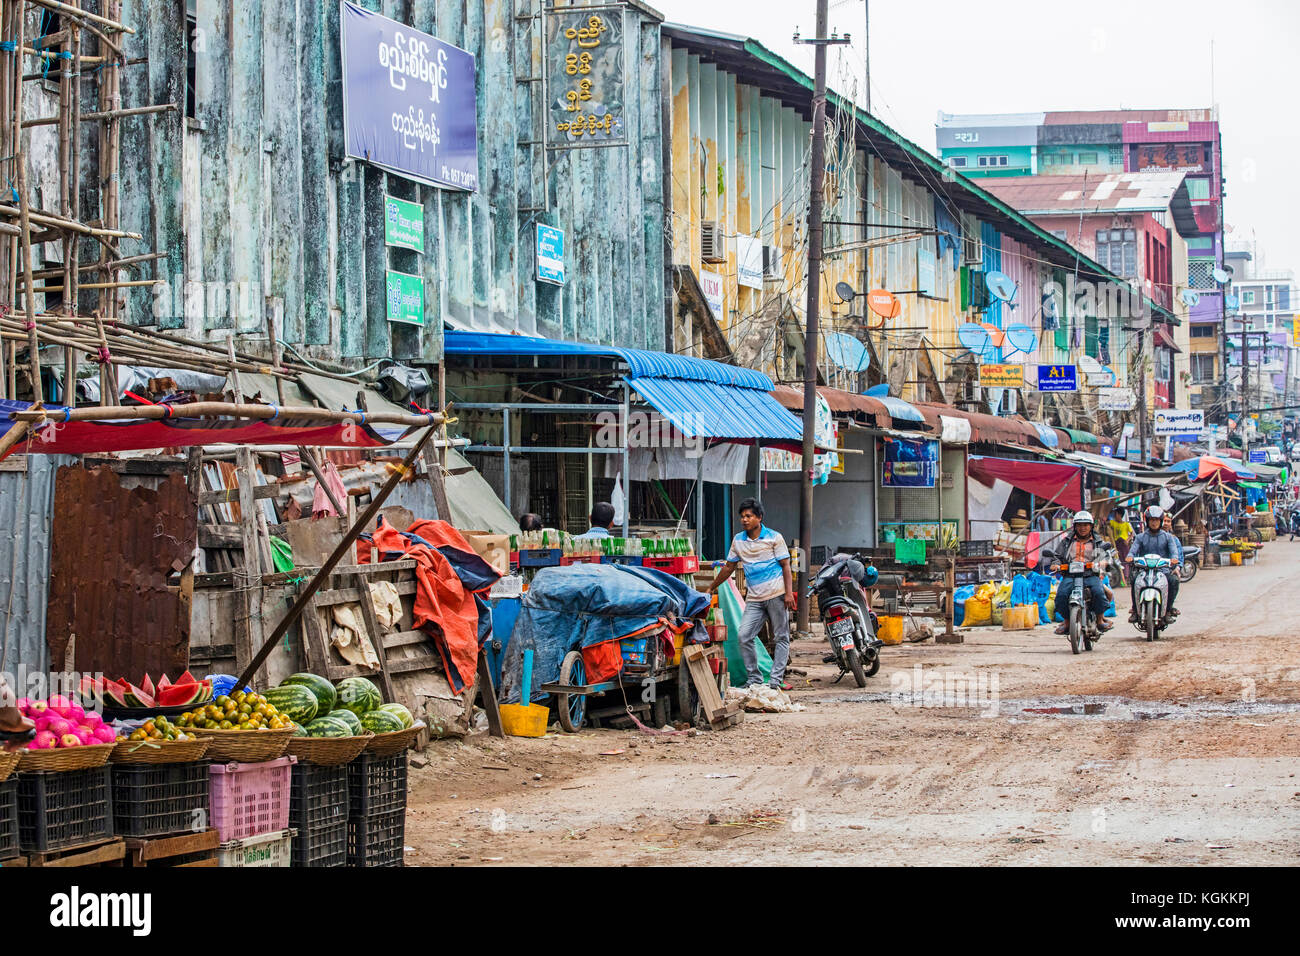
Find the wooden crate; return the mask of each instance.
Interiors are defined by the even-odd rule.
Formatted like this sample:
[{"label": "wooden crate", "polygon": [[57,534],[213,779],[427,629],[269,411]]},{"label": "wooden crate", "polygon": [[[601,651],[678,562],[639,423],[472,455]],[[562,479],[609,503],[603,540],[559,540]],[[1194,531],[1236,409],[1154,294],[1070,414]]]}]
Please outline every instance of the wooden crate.
[{"label": "wooden crate", "polygon": [[149,838],[127,838],[125,865],[130,867],[217,867],[216,851],[221,841],[217,829],[210,828],[202,831],[181,833]]},{"label": "wooden crate", "polygon": [[120,866],[125,853],[125,845],[122,838],[107,839],[61,850],[29,854],[4,862],[5,867],[49,868],[54,867],[67,868],[101,866]]}]

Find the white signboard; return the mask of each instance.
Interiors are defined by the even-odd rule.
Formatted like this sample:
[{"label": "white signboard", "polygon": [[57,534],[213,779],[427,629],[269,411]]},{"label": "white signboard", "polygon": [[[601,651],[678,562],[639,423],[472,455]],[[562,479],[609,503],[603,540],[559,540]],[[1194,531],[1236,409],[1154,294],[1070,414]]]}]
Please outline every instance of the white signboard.
[{"label": "white signboard", "polygon": [[699,272],[699,279],[703,295],[711,310],[715,321],[722,322],[724,318],[724,307],[723,276],[703,269]]},{"label": "white signboard", "polygon": [[1136,405],[1136,395],[1132,389],[1117,387],[1102,387],[1097,390],[1098,404],[1099,409],[1105,411],[1125,411],[1132,410]]},{"label": "white signboard", "polygon": [[737,280],[740,285],[759,289],[763,289],[763,265],[762,244],[760,239],[739,234],[736,238],[737,248]]},{"label": "white signboard", "polygon": [[1202,410],[1164,409],[1156,409],[1154,413],[1153,435],[1158,436],[1188,434],[1198,434],[1204,429],[1204,414]]}]

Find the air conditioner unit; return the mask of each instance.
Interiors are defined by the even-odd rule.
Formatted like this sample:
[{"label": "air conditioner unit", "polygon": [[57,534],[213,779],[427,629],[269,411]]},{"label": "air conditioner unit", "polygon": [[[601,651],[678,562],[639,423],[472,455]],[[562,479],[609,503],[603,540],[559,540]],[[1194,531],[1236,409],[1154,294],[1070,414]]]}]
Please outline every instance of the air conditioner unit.
[{"label": "air conditioner unit", "polygon": [[762,249],[763,259],[763,275],[765,279],[777,279],[782,278],[782,266],[781,259],[782,255],[780,247],[764,245]]},{"label": "air conditioner unit", "polygon": [[726,252],[725,237],[720,223],[716,221],[707,221],[702,223],[701,232],[701,258],[704,263],[724,263],[726,259]]}]

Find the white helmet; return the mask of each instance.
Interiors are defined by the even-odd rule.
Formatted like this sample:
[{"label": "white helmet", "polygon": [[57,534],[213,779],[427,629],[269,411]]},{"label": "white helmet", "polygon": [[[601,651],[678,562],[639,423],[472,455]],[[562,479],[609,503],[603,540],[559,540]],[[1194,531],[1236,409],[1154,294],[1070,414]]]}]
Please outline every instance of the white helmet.
[{"label": "white helmet", "polygon": [[1152,505],[1146,509],[1144,516],[1146,520],[1163,520],[1164,515],[1164,511],[1159,505]]},{"label": "white helmet", "polygon": [[1073,524],[1080,524],[1085,523],[1090,524],[1094,524],[1095,520],[1092,514],[1086,510],[1081,510],[1074,515]]}]

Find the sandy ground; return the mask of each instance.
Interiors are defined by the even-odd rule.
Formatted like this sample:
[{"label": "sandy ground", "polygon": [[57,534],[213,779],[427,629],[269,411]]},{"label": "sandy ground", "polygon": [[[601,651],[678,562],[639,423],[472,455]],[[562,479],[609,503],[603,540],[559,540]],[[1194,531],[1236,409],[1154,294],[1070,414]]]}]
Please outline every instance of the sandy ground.
[{"label": "sandy ground", "polygon": [[796,641],[793,665],[807,671],[791,696],[807,708],[801,713],[749,716],[734,730],[668,738],[614,730],[501,741],[480,734],[463,741],[436,742],[424,753],[429,765],[412,771],[406,865],[579,864],[1143,864],[1294,865],[1300,858],[1300,608],[1296,598],[1300,542],[1266,544],[1255,567],[1204,570],[1181,590],[1182,617],[1158,643],[1148,644],[1125,621],[1128,596],[1121,597],[1121,620],[1093,653],[1075,656],[1049,626],[1015,633],[988,628],[965,631],[965,644],[887,646],[880,672],[860,691],[848,677],[835,686],[820,641]]}]

